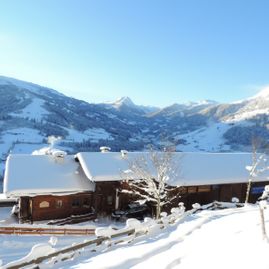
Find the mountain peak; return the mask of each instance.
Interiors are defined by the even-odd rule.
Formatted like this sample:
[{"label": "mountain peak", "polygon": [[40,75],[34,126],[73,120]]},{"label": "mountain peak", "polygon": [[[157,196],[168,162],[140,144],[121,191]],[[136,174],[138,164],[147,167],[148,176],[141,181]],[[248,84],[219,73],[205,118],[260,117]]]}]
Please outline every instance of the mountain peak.
[{"label": "mountain peak", "polygon": [[117,107],[122,107],[120,106],[125,105],[131,107],[135,107],[135,104],[133,102],[128,96],[123,96],[125,97],[122,97],[116,100],[113,104],[113,105]]},{"label": "mountain peak", "polygon": [[265,87],[252,98],[264,98],[269,99],[269,86],[267,86]]}]

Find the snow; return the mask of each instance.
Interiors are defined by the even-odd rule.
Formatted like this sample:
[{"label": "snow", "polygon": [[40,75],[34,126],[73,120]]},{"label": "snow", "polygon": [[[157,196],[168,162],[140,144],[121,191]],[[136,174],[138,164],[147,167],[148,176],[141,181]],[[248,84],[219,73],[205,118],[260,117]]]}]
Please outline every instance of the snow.
[{"label": "snow", "polygon": [[257,94],[250,99],[253,99],[260,98],[264,99],[269,100],[269,86],[264,87],[260,92],[257,93]]},{"label": "snow", "polygon": [[29,128],[15,128],[17,129],[12,129],[8,131],[3,132],[1,136],[1,140],[7,142],[7,140],[10,142],[19,142],[17,141],[24,142],[38,143],[42,142],[43,136],[40,135],[38,130],[33,129]]},{"label": "snow", "polygon": [[241,121],[248,120],[254,118],[258,115],[266,114],[267,116],[269,113],[269,108],[255,109],[255,108],[250,110],[244,111],[239,110],[238,113],[234,114],[229,121],[230,122],[240,122],[241,124]]},{"label": "snow", "polygon": [[36,259],[45,255],[43,254],[45,253],[48,255],[54,252],[55,252],[55,250],[50,244],[46,243],[39,243],[41,244],[34,245],[31,250],[29,254],[21,259],[13,262],[9,263],[9,266],[14,266],[19,265],[24,262],[28,262],[34,259]]},{"label": "snow", "polygon": [[83,142],[83,140],[90,140],[93,142],[97,142],[102,139],[103,140],[114,140],[110,133],[109,133],[105,130],[102,128],[90,128],[83,132],[80,132],[74,129],[69,129],[65,128],[68,132],[69,134],[66,138],[66,140],[70,140],[78,142]]},{"label": "snow", "polygon": [[118,99],[113,103],[110,103],[113,107],[118,108],[119,108],[123,105],[124,105],[135,108],[136,106],[133,102],[129,97],[125,96],[126,97],[122,97]]},{"label": "snow", "polygon": [[44,137],[40,135],[38,130],[33,129],[29,128],[18,128],[2,132],[1,138],[1,142],[4,142],[0,144],[0,154],[3,154],[8,152],[13,149],[14,145],[18,143],[25,143],[29,142],[34,143],[42,143],[43,138]]},{"label": "snow", "polygon": [[[35,244],[46,244],[51,241],[52,243],[51,236],[36,236],[28,235],[30,236],[10,235],[0,235],[0,259],[6,264],[13,261],[21,259],[29,253]],[[55,247],[62,248],[71,245],[75,243],[83,242],[85,240],[85,236],[58,236],[57,241]],[[43,252],[43,255],[47,253]]]},{"label": "snow", "polygon": [[74,193],[82,191],[89,191],[94,190],[94,186],[80,171],[79,164],[74,160],[74,156],[70,155],[63,158],[56,158],[50,155],[33,155],[20,154],[16,155],[10,155],[7,160],[6,167],[6,171],[4,179],[4,193],[9,197],[17,197],[23,195],[31,195],[51,193],[57,194],[68,193]]},{"label": "snow", "polygon": [[221,122],[219,123],[212,123],[208,126],[186,134],[181,135],[177,138],[187,140],[186,144],[181,144],[177,146],[177,151],[192,152],[198,152],[203,151],[212,152],[229,151],[231,146],[225,145],[225,140],[222,135],[230,128],[232,127],[227,124]]},{"label": "snow", "polygon": [[[29,128],[17,128],[11,130],[2,132],[0,139],[0,157],[2,157],[2,159],[5,159],[7,154],[11,152],[12,152],[14,148],[16,152],[18,146],[19,148],[19,144],[27,144],[28,141],[31,144],[38,144],[42,143],[43,138],[44,137],[40,135],[38,130],[33,129]],[[4,162],[0,162],[0,174],[3,175],[4,166]],[[25,145],[26,148],[23,149],[25,149],[28,147]]]},{"label": "snow", "polygon": [[41,121],[44,117],[44,116],[49,114],[50,113],[46,110],[44,108],[45,101],[38,98],[33,98],[31,103],[23,109],[20,111],[14,113],[10,113],[11,116],[14,116],[24,118],[34,119],[38,121]]},{"label": "snow", "polygon": [[36,94],[36,93],[41,94],[45,91],[46,93],[49,92],[55,94],[59,96],[63,96],[64,95],[52,89],[46,88],[33,83],[27,82],[12,78],[3,76],[0,76],[0,85],[13,85],[17,87],[22,89],[26,89]]},{"label": "snow", "polygon": [[[90,268],[131,268],[135,269],[154,268],[178,268],[182,269],[199,268],[217,269],[238,268],[268,268],[269,264],[267,257],[267,253],[269,249],[269,245],[262,240],[259,224],[258,212],[256,208],[244,209],[238,209],[218,211],[214,212],[208,211],[200,213],[195,216],[190,216],[188,220],[175,226],[152,237],[145,238],[132,244],[120,247],[107,252],[96,255],[88,259],[81,259],[79,264],[77,260],[68,264],[69,268],[75,268],[79,269]],[[267,223],[268,221],[268,211],[267,213]],[[64,268],[60,266],[57,268]]]}]

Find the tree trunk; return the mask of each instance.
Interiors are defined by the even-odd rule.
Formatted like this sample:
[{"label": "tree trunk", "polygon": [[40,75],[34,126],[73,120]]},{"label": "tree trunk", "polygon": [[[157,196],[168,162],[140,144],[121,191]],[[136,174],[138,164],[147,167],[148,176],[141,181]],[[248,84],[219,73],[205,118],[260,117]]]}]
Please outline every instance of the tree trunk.
[{"label": "tree trunk", "polygon": [[248,203],[249,199],[250,192],[252,181],[251,177],[250,177],[248,182],[246,194],[245,203],[246,205]]},{"label": "tree trunk", "polygon": [[265,226],[264,211],[264,210],[260,205],[259,208],[261,220],[261,224],[262,232],[263,239],[267,240],[268,242],[268,239]]},{"label": "tree trunk", "polygon": [[161,208],[160,201],[161,203],[160,199],[157,200],[156,209],[156,219],[159,219],[160,218]]}]

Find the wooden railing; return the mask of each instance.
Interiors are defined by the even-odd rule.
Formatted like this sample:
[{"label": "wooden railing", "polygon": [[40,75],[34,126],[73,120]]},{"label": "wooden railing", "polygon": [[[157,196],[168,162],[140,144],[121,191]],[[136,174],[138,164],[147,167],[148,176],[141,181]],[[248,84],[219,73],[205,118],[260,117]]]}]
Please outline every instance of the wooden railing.
[{"label": "wooden railing", "polygon": [[0,234],[8,234],[27,235],[94,235],[95,233],[95,229],[84,229],[64,228],[45,228],[25,227],[8,227],[0,226]]}]

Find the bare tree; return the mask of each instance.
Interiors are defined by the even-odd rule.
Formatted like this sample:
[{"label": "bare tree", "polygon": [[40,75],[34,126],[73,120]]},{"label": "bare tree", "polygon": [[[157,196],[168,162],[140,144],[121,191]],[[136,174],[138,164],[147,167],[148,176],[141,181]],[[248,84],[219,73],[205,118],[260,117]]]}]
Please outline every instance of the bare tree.
[{"label": "bare tree", "polygon": [[268,169],[267,165],[266,164],[267,160],[266,155],[265,153],[258,153],[258,150],[261,145],[262,141],[261,140],[256,138],[252,140],[252,163],[250,166],[246,166],[246,168],[249,172],[249,175],[247,187],[245,202],[245,204],[248,203],[251,187],[253,179],[263,172]]},{"label": "bare tree", "polygon": [[168,183],[179,176],[180,156],[175,154],[175,152],[166,149],[162,151],[149,150],[150,151],[132,160],[128,159],[129,165],[129,169],[125,171],[123,177],[127,179],[129,188],[122,191],[136,196],[140,202],[150,202],[155,206],[156,210],[155,214],[157,219],[159,217],[163,206],[169,204],[175,199],[179,197],[179,191],[180,186],[172,186]]}]

